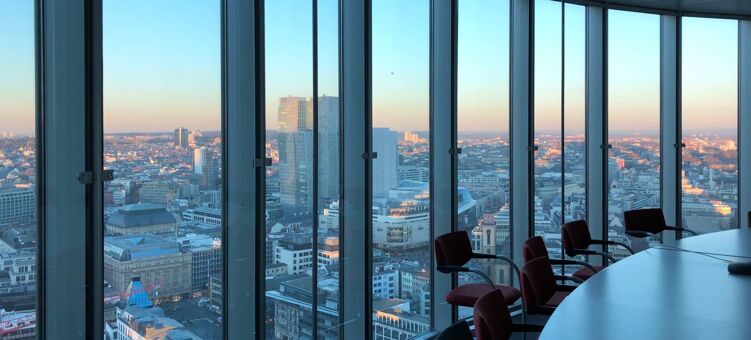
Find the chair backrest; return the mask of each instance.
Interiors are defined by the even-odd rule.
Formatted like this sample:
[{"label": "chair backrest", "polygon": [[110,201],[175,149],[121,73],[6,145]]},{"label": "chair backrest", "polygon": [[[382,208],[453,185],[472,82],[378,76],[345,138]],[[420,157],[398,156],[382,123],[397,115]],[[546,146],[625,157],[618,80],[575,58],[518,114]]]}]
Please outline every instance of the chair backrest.
[{"label": "chair backrest", "polygon": [[448,327],[437,336],[434,340],[472,340],[474,339],[470,329],[469,325],[466,320],[462,320],[455,323]]},{"label": "chair backrest", "polygon": [[435,240],[435,244],[436,260],[438,265],[447,265],[462,266],[471,260],[473,254],[469,237],[465,231],[458,231],[439,236]]},{"label": "chair backrest", "polygon": [[626,211],[624,214],[625,231],[640,231],[649,232],[655,234],[659,233],[665,230],[666,224],[662,210],[659,208],[652,208],[648,209],[643,209]]},{"label": "chair backrest", "polygon": [[522,246],[522,252],[524,263],[526,263],[534,259],[541,257],[548,257],[549,255],[546,246],[542,237],[538,236],[535,236],[525,241]]},{"label": "chair backrest", "polygon": [[474,305],[473,317],[476,335],[478,340],[488,340],[507,339],[511,336],[513,323],[503,295],[500,290],[493,290],[480,297]]},{"label": "chair backrest", "polygon": [[574,252],[575,249],[586,249],[591,245],[592,239],[587,223],[583,220],[577,220],[564,224],[561,230],[564,249],[568,256],[577,256]]},{"label": "chair backrest", "polygon": [[555,277],[548,257],[540,257],[530,261],[523,266],[521,270],[521,283],[523,300],[527,308],[544,305],[555,293],[556,289]]}]

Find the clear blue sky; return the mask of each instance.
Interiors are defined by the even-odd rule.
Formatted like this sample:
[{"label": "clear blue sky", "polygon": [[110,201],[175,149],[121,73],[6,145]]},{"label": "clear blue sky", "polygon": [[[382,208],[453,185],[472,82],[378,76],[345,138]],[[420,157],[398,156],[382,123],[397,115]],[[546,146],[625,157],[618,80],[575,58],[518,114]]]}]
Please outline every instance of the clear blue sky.
[{"label": "clear blue sky", "polygon": [[[105,130],[110,131],[167,131],[179,126],[208,130],[220,128],[220,21],[218,0],[104,0]],[[429,0],[379,0],[373,2],[373,124],[400,130],[425,130],[428,125]],[[508,0],[460,0],[459,5],[459,124],[462,131],[508,130],[508,71],[509,53]],[[609,92],[610,131],[657,130],[659,121],[659,16],[610,10]],[[684,125],[687,130],[735,128],[737,68],[737,22],[730,20],[684,18]],[[279,96],[312,96],[311,3],[297,0],[276,0],[266,2],[266,64],[268,128],[276,128],[276,108]],[[0,0],[0,103],[0,131],[32,132],[34,111],[33,0]],[[537,131],[555,131],[560,124],[561,40],[561,6],[559,2],[537,0],[535,103]],[[584,12],[581,6],[566,5],[566,130],[572,134],[583,128],[584,40]],[[334,95],[338,93],[336,0],[319,0],[319,94]]]}]

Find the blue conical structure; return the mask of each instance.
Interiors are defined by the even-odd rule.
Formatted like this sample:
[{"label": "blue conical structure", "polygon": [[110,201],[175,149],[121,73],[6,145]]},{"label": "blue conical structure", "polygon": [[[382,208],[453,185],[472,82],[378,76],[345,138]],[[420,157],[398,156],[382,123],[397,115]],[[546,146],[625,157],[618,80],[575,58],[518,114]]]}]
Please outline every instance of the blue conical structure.
[{"label": "blue conical structure", "polygon": [[140,277],[133,277],[131,282],[125,292],[125,296],[127,297],[127,305],[130,306],[134,305],[139,306],[145,308],[149,308],[154,307],[146,292],[141,281]]}]

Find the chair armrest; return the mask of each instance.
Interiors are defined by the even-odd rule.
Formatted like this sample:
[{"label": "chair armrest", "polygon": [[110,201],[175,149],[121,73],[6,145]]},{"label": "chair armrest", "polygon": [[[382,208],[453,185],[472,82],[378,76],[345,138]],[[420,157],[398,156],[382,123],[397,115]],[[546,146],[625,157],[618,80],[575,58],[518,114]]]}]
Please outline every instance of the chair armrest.
[{"label": "chair armrest", "polygon": [[484,259],[493,259],[500,260],[509,264],[510,264],[513,269],[517,275],[518,278],[521,282],[521,275],[519,267],[517,266],[513,260],[507,257],[500,255],[489,254],[479,253],[473,253],[471,258]]},{"label": "chair armrest", "polygon": [[617,260],[613,257],[607,253],[601,251],[586,249],[574,249],[573,252],[577,255],[595,255],[603,257],[606,261],[609,260],[613,263],[617,262]]},{"label": "chair armrest", "polygon": [[628,251],[633,255],[635,253],[632,248],[625,244],[625,243],[609,240],[591,240],[592,245],[593,244],[604,245],[613,245],[622,247]]},{"label": "chair armrest", "polygon": [[684,228],[675,227],[671,226],[666,226],[665,229],[668,230],[672,230],[678,232],[686,232],[692,234],[693,236],[697,236],[698,234],[698,233],[690,229]]},{"label": "chair armrest", "polygon": [[648,232],[644,231],[625,231],[625,233],[629,236],[638,238],[653,237],[658,240],[659,244],[663,244],[663,240],[660,236],[653,233]]},{"label": "chair armrest", "polygon": [[512,324],[512,332],[542,332],[544,326],[543,325],[533,324]]},{"label": "chair armrest", "polygon": [[471,272],[479,276],[489,285],[493,288],[497,287],[496,286],[487,274],[477,269],[459,266],[447,265],[438,265],[437,268],[440,272],[445,273]]},{"label": "chair armrest", "polygon": [[586,267],[590,269],[594,272],[598,272],[598,270],[592,265],[586,262],[573,260],[565,259],[551,259],[549,260],[552,265],[578,265]]},{"label": "chair armrest", "polygon": [[576,283],[582,283],[585,281],[583,280],[575,277],[563,275],[555,275],[555,279],[557,280],[566,281],[572,281]]}]

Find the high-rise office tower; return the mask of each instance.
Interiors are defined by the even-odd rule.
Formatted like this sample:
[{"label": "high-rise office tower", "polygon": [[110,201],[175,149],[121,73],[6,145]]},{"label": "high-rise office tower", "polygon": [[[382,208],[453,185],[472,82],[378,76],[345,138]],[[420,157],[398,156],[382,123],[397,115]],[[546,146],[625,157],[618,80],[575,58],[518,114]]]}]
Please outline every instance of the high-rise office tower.
[{"label": "high-rise office tower", "polygon": [[206,159],[207,149],[204,147],[200,147],[202,148],[198,148],[194,149],[194,173],[197,174],[203,174],[203,170],[206,163]]},{"label": "high-rise office tower", "polygon": [[325,198],[334,199],[338,197],[339,187],[339,98],[330,96],[322,96],[318,98],[318,140],[319,146],[318,150],[319,186],[319,196]]},{"label": "high-rise office tower", "polygon": [[398,136],[396,131],[389,130],[388,128],[373,128],[372,137],[373,151],[377,153],[377,157],[373,162],[372,168],[373,182],[373,195],[376,197],[388,197],[388,190],[397,186],[397,173],[398,157],[397,142]]},{"label": "high-rise office tower", "polygon": [[312,205],[313,159],[312,146],[312,113],[307,99],[303,97],[290,97],[280,98],[278,116],[278,140],[279,160],[280,198],[283,211],[285,216],[290,217],[300,213],[310,212]]},{"label": "high-rise office tower", "polygon": [[183,127],[178,127],[178,128],[174,130],[174,145],[177,147],[187,147],[188,145],[188,140],[189,130]]}]

